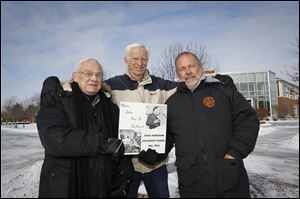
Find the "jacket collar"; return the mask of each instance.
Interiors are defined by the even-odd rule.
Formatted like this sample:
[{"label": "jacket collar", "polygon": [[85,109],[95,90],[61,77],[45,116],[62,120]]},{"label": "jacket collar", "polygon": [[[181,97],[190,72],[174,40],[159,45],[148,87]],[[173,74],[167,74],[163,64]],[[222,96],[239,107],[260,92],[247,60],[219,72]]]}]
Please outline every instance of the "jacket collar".
[{"label": "jacket collar", "polygon": [[[62,87],[66,94],[71,94],[72,92],[71,82],[72,84],[73,82],[73,80],[61,80],[60,83]],[[103,91],[107,98],[111,98],[112,93],[111,89],[107,84],[106,82],[102,82],[102,84],[101,88],[99,92],[102,91]]]},{"label": "jacket collar", "polygon": [[[201,77],[201,81],[200,82],[194,91],[198,90],[201,87],[213,84],[224,84],[221,81],[215,78],[209,76],[205,76],[205,75]],[[191,92],[189,88],[186,85],[184,81],[183,81],[179,83],[178,88],[177,86],[178,91],[183,92]]]},{"label": "jacket collar", "polygon": [[151,84],[152,83],[152,79],[149,73],[148,69],[146,69],[146,70],[143,77],[141,81],[138,81],[134,79],[133,78],[130,73],[129,71],[129,67],[127,65],[125,72],[126,75],[133,81],[135,81],[139,83],[139,85],[142,85],[143,86],[147,84]]}]

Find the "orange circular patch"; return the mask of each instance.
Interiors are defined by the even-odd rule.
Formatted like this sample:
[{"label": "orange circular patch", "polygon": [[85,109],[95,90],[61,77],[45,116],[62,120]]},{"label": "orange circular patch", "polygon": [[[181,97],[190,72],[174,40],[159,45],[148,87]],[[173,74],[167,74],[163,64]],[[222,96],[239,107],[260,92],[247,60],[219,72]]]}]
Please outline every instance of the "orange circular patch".
[{"label": "orange circular patch", "polygon": [[206,96],[203,100],[203,104],[208,107],[210,107],[208,108],[214,107],[215,103],[215,99],[213,97],[209,96],[207,98]]}]

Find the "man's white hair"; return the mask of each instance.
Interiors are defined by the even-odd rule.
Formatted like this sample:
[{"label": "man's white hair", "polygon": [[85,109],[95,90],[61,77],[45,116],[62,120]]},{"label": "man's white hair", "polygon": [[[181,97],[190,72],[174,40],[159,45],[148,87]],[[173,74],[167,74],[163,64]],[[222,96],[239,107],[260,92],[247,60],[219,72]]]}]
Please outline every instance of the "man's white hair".
[{"label": "man's white hair", "polygon": [[86,58],[88,59],[84,59],[79,62],[78,66],[76,66],[76,68],[74,70],[75,73],[80,72],[83,66],[83,63],[87,61],[92,61],[99,65],[100,71],[103,75],[103,70],[101,64],[98,62],[99,61],[93,58]]},{"label": "man's white hair", "polygon": [[128,58],[129,58],[131,50],[134,48],[145,48],[145,49],[147,53],[147,59],[149,59],[149,51],[148,49],[143,43],[135,42],[136,43],[132,43],[128,45],[125,49],[125,57]]}]

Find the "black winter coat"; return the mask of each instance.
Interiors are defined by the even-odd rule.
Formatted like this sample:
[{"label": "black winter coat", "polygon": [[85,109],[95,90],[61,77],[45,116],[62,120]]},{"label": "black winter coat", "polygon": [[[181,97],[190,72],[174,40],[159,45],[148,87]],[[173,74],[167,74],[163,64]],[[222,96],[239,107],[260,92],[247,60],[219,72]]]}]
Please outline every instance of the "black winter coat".
[{"label": "black winter coat", "polygon": [[[71,197],[75,195],[77,197],[108,197],[117,166],[110,156],[102,155],[98,152],[100,145],[100,136],[111,137],[117,138],[118,128],[118,107],[107,98],[102,91],[98,91],[101,96],[101,100],[96,106],[94,111],[90,105],[91,103],[87,98],[85,103],[91,108],[90,113],[94,114],[88,122],[87,130],[78,127],[78,118],[76,118],[76,110],[77,108],[74,104],[74,96],[72,92],[64,92],[57,103],[54,106],[46,107],[41,106],[37,119],[37,125],[39,134],[42,144],[45,149],[45,157],[41,172],[40,180],[39,197]],[[70,190],[74,183],[82,183],[78,190]],[[108,132],[108,123],[114,129]],[[108,112],[103,115],[103,106]],[[82,195],[77,193],[89,193],[86,195]]]},{"label": "black winter coat", "polygon": [[[173,143],[175,143],[176,155],[176,163],[178,174],[180,197],[250,197],[248,177],[242,159],[246,157],[254,148],[258,134],[259,128],[259,122],[255,111],[244,97],[238,92],[228,87],[224,87],[222,83],[217,80],[209,81],[207,79],[202,81],[193,93],[186,87],[184,83],[179,84],[177,92],[167,100],[168,110],[168,117],[167,150],[171,149]],[[222,157],[227,153],[236,158],[235,160],[226,160]]]}]

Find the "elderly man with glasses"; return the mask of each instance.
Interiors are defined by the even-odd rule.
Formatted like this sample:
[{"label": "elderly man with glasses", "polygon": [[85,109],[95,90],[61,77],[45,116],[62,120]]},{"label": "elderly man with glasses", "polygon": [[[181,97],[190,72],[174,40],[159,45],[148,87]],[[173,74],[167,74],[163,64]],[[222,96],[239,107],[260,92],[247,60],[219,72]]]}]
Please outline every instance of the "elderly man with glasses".
[{"label": "elderly man with glasses", "polygon": [[[87,59],[80,63],[73,73],[72,77],[73,81],[67,85],[68,87],[65,92],[61,87],[58,79],[54,77],[47,78],[44,83],[41,95],[41,104],[37,119],[37,125],[39,134],[42,144],[45,149],[45,156],[40,178],[39,197],[84,197],[82,198],[95,197],[105,198],[112,197],[123,197],[127,193],[124,193],[129,178],[132,174],[133,170],[130,159],[124,157],[124,147],[122,141],[118,139],[118,123],[119,111],[117,106],[106,96],[102,90],[102,83],[103,73],[102,68],[98,61],[94,59]],[[55,95],[45,95],[48,91],[55,92]],[[49,98],[49,96],[55,96],[55,98]]]}]

